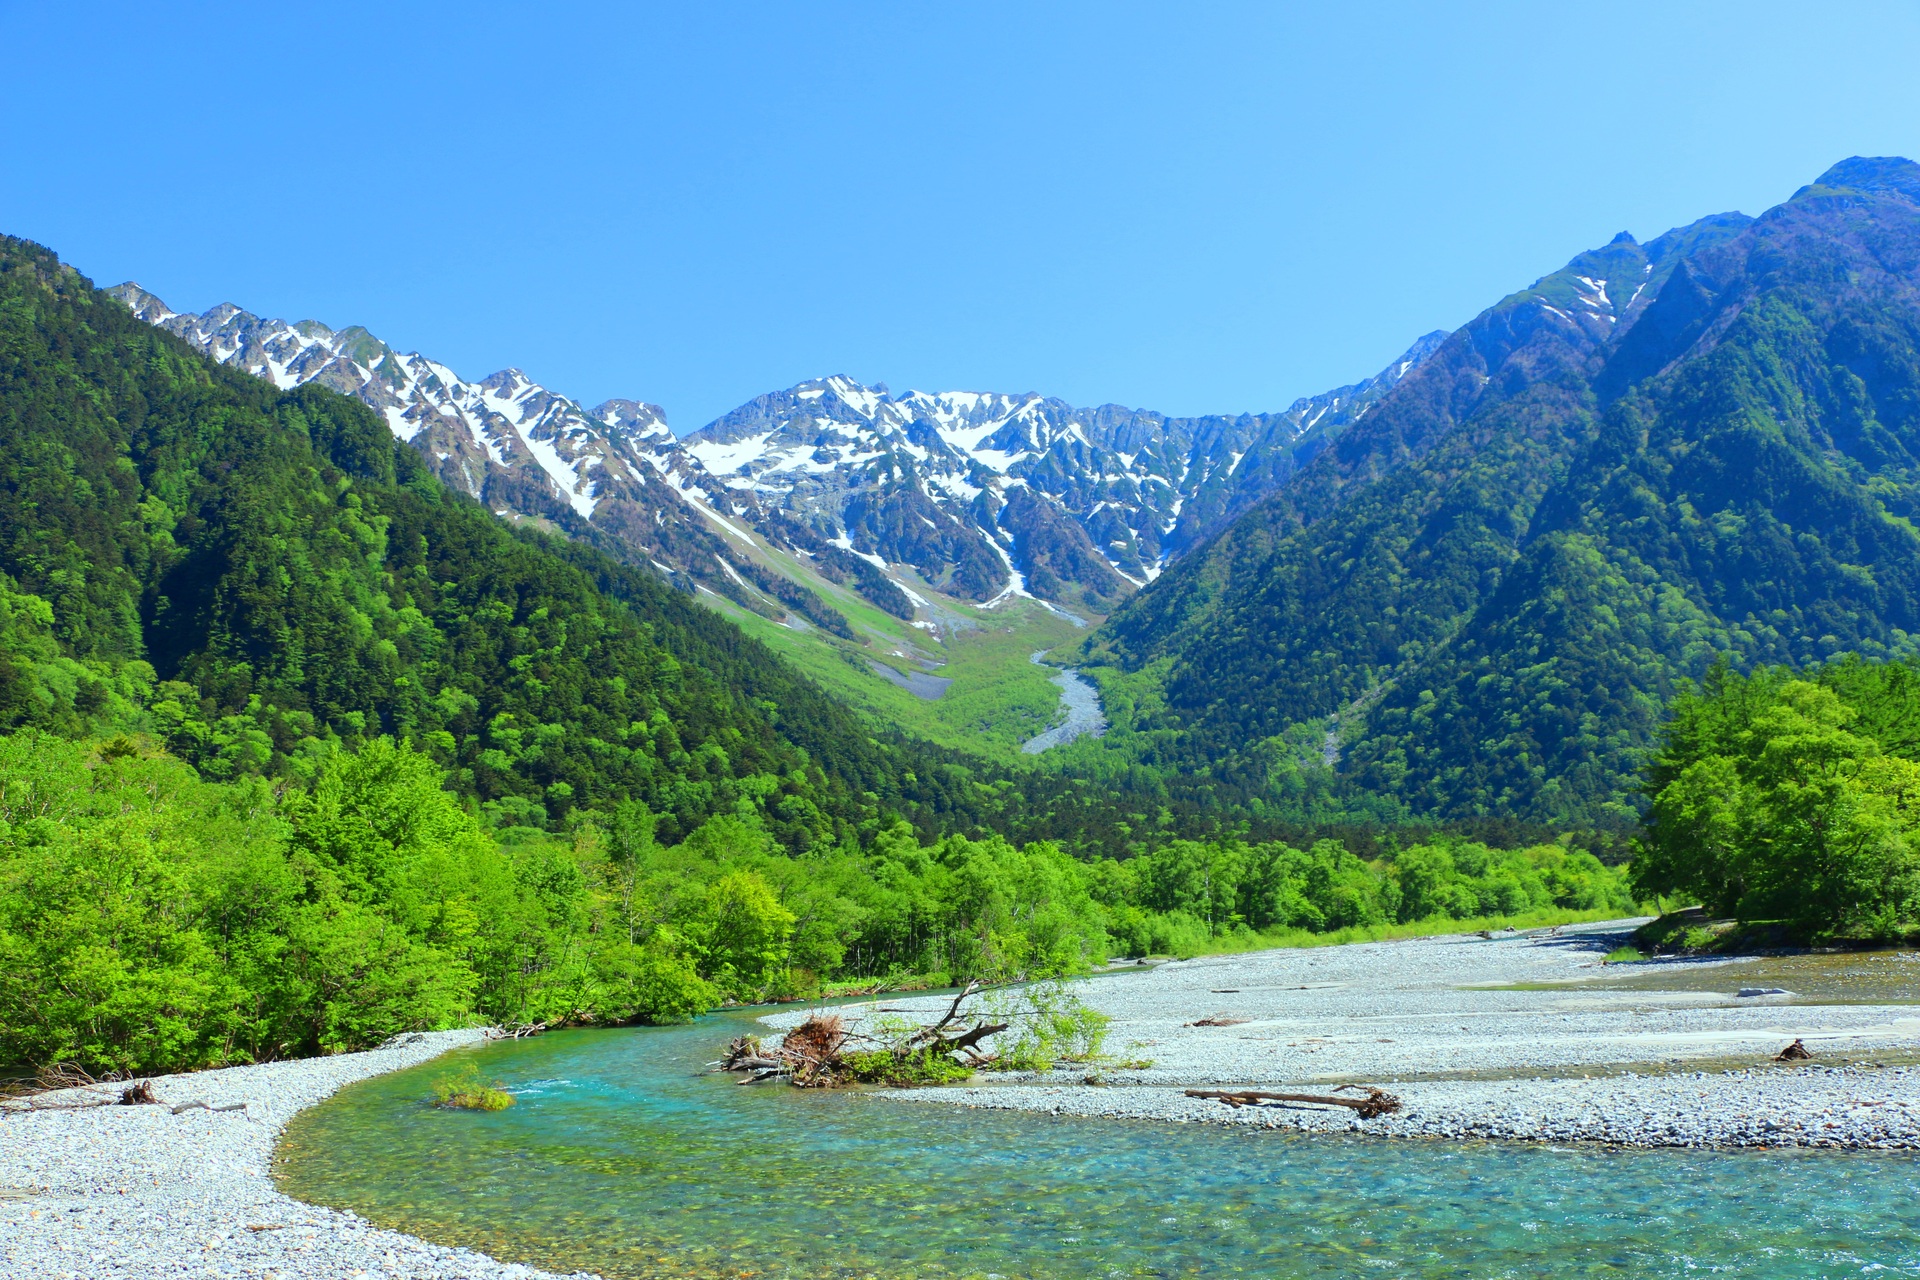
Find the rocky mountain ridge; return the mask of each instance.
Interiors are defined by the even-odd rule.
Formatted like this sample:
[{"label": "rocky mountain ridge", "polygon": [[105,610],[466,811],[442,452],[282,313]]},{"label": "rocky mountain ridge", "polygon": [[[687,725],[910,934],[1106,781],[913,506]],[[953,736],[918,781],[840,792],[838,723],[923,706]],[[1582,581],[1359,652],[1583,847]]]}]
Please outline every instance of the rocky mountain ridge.
[{"label": "rocky mountain ridge", "polygon": [[851,639],[845,620],[801,581],[775,571],[755,552],[765,543],[903,618],[928,604],[928,587],[980,605],[1019,595],[1103,613],[1296,471],[1431,354],[1444,334],[1429,335],[1373,378],[1296,402],[1282,413],[1180,418],[1110,405],[1084,410],[1035,394],[891,392],[837,375],[762,396],[682,440],[655,405],[615,399],[589,409],[510,368],[474,381],[419,353],[400,353],[363,328],[264,319],[230,304],[181,314],[131,281],[109,291],[144,320],[175,333],[210,355],[288,388],[313,381],[368,403],[450,483],[508,518],[541,520],[764,613],[792,611]]}]

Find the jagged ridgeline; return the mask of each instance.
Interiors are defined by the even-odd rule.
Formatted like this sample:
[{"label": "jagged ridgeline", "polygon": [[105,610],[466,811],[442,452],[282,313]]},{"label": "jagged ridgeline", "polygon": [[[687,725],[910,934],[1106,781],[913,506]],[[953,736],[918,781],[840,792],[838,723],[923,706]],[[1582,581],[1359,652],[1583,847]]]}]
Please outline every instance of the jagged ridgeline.
[{"label": "jagged ridgeline", "polygon": [[1850,159],[1759,218],[1712,216],[1641,245],[1624,235],[1491,308],[1460,330],[1278,491],[1122,607],[1086,647],[1103,671],[1116,731],[1082,761],[1110,752],[1172,770],[1213,770],[1284,806],[1393,815],[1509,814],[1560,823],[1629,822],[1636,812],[1637,768],[1678,680],[1703,675],[1716,657],[1801,664],[1853,650],[1875,658],[1911,651],[1920,621],[1920,227],[1920,167],[1901,159]]},{"label": "jagged ridgeline", "polygon": [[896,812],[927,829],[965,827],[986,816],[985,791],[958,760],[875,739],[850,713],[736,628],[648,574],[505,523],[443,485],[368,407],[314,385],[287,390],[219,364],[140,320],[36,244],[0,238],[0,728],[37,725],[73,734],[147,730],[211,777],[292,771],[339,744],[395,733],[432,752],[497,822],[558,822],[570,808],[637,798],[664,816],[669,838],[717,812],[756,810],[789,848],[804,849]]}]

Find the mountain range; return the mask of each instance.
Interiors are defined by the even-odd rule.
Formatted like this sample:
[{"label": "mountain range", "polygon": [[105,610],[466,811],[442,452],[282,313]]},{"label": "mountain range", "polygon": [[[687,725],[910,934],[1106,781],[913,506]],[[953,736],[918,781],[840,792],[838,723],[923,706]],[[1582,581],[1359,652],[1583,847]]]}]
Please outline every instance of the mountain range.
[{"label": "mountain range", "polygon": [[1428,334],[1379,374],[1300,401],[1277,413],[1181,418],[1111,405],[1085,410],[1035,394],[891,392],[836,375],[767,394],[681,439],[653,404],[616,398],[589,409],[509,368],[473,382],[424,355],[400,353],[362,328],[263,319],[231,304],[183,315],[131,281],[109,291],[141,318],[185,339],[212,358],[289,388],[313,382],[366,402],[448,482],[505,516],[548,524],[766,614],[790,609],[849,638],[852,634],[804,575],[782,575],[755,553],[757,537],[898,616],[912,620],[931,592],[982,605],[1022,595],[1103,614],[1298,470],[1430,354],[1444,335]]},{"label": "mountain range", "polygon": [[400,355],[361,330],[267,321],[229,307],[180,316],[131,284],[114,296],[216,360],[291,387],[316,382],[361,400],[445,482],[510,520],[543,526],[766,616],[832,633],[856,649],[883,633],[850,617],[855,596],[931,635],[1023,597],[1097,625],[1054,653],[1097,679],[1111,731],[1039,756],[1042,767],[1141,798],[1216,788],[1257,821],[1512,817],[1564,826],[1630,826],[1639,815],[1638,770],[1675,689],[1721,662],[1813,664],[1849,651],[1880,659],[1914,652],[1920,623],[1920,167],[1905,159],[1854,157],[1757,217],[1718,213],[1641,243],[1625,232],[1495,303],[1454,332],[1426,336],[1378,375],[1272,413],[1185,419],[1112,406],[1085,410],[1033,394],[904,392],[833,376],[765,395],[683,438],[639,400],[583,407],[510,370],[473,384],[419,355]]}]

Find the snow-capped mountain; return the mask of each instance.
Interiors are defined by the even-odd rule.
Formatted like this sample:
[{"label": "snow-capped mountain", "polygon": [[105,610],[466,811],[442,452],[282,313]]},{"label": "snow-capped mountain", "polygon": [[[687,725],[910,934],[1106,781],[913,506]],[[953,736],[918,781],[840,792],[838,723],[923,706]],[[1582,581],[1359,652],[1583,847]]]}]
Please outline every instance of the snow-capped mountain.
[{"label": "snow-capped mountain", "polygon": [[110,291],[139,315],[220,360],[289,388],[313,381],[364,401],[433,464],[442,478],[504,516],[541,520],[764,613],[795,612],[845,638],[855,638],[843,614],[757,555],[755,536],[902,617],[912,617],[927,585],[978,604],[1024,595],[1104,612],[1285,479],[1428,355],[1442,335],[1429,335],[1377,376],[1268,414],[1180,418],[1111,405],[1086,410],[1034,394],[893,392],[836,375],[765,395],[683,439],[674,436],[657,406],[622,398],[589,409],[509,368],[475,382],[418,353],[399,353],[363,328],[264,319],[226,303],[198,315],[178,312],[130,282]]},{"label": "snow-capped mountain", "polygon": [[534,383],[517,369],[502,370],[481,381],[466,381],[449,368],[419,354],[399,354],[359,326],[336,331],[314,321],[265,320],[226,303],[199,315],[173,313],[161,300],[130,282],[110,291],[143,319],[176,333],[215,358],[289,388],[311,382],[359,398],[382,414],[397,437],[415,444],[454,485],[482,499],[503,482],[516,490],[506,504],[518,508],[530,476],[538,473],[553,497],[587,520],[599,503],[627,486],[649,482],[640,460],[652,441],[674,439],[657,407],[621,402],[618,425],[595,419],[573,402]]},{"label": "snow-capped mountain", "polygon": [[926,581],[962,597],[987,601],[1008,590],[1028,590],[1049,599],[1077,596],[1102,609],[1157,575],[1163,565],[1282,482],[1340,427],[1355,419],[1437,347],[1443,334],[1431,334],[1383,371],[1362,383],[1298,401],[1283,413],[1179,418],[1112,405],[1086,410],[1040,395],[913,391],[900,395],[838,375],[763,396],[687,437],[685,446],[720,483],[862,554],[913,566]]},{"label": "snow-capped mountain", "polygon": [[[446,483],[479,499],[502,516],[546,521],[576,536],[597,535],[636,558],[748,603],[753,597],[726,564],[726,535],[752,540],[730,517],[740,500],[714,481],[682,447],[656,406],[632,400],[611,400],[591,411],[508,368],[476,382],[418,353],[400,354],[360,326],[336,330],[314,321],[267,320],[225,303],[200,314],[178,313],[131,281],[109,291],[143,319],[176,334],[216,359],[270,380],[283,389],[314,382],[363,401],[383,416],[396,436],[419,449]],[[729,510],[713,511],[714,498]]]}]

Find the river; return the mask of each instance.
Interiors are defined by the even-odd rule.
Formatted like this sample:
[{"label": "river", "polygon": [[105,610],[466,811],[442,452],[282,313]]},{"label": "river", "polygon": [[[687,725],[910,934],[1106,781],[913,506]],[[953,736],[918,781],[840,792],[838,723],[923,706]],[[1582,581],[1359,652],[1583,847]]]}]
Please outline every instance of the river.
[{"label": "river", "polygon": [[[1061,689],[1060,702],[1067,716],[1063,722],[1022,743],[1022,752],[1029,754],[1037,754],[1073,741],[1081,736],[1098,737],[1105,733],[1107,722],[1102,710],[1098,690],[1075,670],[1065,669],[1057,672],[1051,681]],[[1030,661],[1037,665],[1049,665],[1043,662],[1045,649],[1031,654]]]},{"label": "river", "polygon": [[416,1234],[563,1271],[588,1267],[608,1277],[1022,1277],[1687,1276],[1815,1277],[1874,1270],[1920,1274],[1919,1167],[1911,1156],[1886,1153],[1642,1151],[1405,1141],[903,1105],[861,1094],[742,1087],[701,1070],[729,1038],[751,1028],[752,1012],[727,1012],[681,1028],[566,1031],[466,1052],[517,1096],[517,1106],[495,1114],[437,1110],[425,1104],[431,1081],[459,1064],[449,1059],[359,1083],[294,1119],[275,1167],[283,1191]]}]

